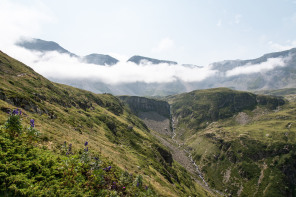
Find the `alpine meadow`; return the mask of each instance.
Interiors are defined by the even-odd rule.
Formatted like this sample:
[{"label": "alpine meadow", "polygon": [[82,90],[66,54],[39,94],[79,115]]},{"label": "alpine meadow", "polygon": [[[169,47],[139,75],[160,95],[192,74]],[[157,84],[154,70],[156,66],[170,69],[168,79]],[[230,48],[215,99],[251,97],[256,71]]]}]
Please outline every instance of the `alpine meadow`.
[{"label": "alpine meadow", "polygon": [[92,0],[86,1],[28,0],[0,0],[0,197],[11,197],[159,197],[296,197],[296,0],[228,1],[174,0],[148,1]]}]

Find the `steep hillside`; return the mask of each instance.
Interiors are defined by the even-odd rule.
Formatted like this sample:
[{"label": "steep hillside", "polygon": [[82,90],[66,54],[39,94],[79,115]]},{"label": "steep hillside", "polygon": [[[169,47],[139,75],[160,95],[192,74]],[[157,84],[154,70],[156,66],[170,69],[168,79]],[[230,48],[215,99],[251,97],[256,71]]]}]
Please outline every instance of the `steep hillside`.
[{"label": "steep hillside", "polygon": [[170,106],[167,102],[160,100],[151,99],[143,97],[131,96],[119,96],[119,100],[120,99],[128,104],[133,112],[136,114],[137,114],[140,112],[147,112],[152,111],[156,112],[161,115],[168,118],[170,117]]},{"label": "steep hillside", "polygon": [[177,120],[179,125],[187,125],[188,128],[196,128],[194,129],[204,128],[211,122],[231,117],[237,113],[246,110],[252,110],[256,108],[256,106],[261,105],[265,106],[270,109],[275,109],[275,108],[284,104],[284,100],[274,97],[260,95],[256,95],[248,92],[243,92],[235,91],[225,88],[218,88],[216,89],[200,90],[169,97],[168,98],[172,104],[172,108],[174,116],[179,118]]},{"label": "steep hillside", "polygon": [[265,90],[259,91],[255,91],[255,93],[270,95],[279,96],[294,95],[296,94],[296,88],[284,88],[286,89],[270,90]]},{"label": "steep hillside", "polygon": [[[161,196],[186,196],[196,194],[200,196],[210,196],[212,195],[200,187],[197,183],[193,181],[185,170],[178,163],[173,160],[171,155],[168,150],[161,145],[150,133],[141,120],[135,116],[121,103],[119,99],[109,94],[105,94],[99,95],[64,85],[53,83],[36,73],[30,68],[19,62],[0,52],[0,123],[3,124],[8,118],[7,112],[11,111],[16,108],[22,109],[22,120],[25,127],[29,126],[30,119],[35,119],[35,127],[42,133],[42,139],[39,143],[50,151],[55,152],[65,143],[73,145],[73,151],[77,151],[84,148],[84,144],[87,140],[89,149],[95,154],[98,154],[120,168],[134,174],[143,176],[143,184],[150,185],[151,189]],[[7,165],[6,164],[1,164],[1,169]]]},{"label": "steep hillside", "polygon": [[170,105],[165,101],[142,97],[132,96],[119,96],[118,98],[120,99],[129,106],[133,113],[143,120],[146,125],[151,129],[161,134],[167,135],[171,135],[170,122]]},{"label": "steep hillside", "polygon": [[295,109],[296,105],[294,101],[288,102],[281,98],[257,95],[245,92],[240,92],[222,88],[214,89],[194,91],[189,93],[175,96],[168,98],[172,106],[173,116],[175,123],[175,131],[177,135],[177,140],[184,143],[183,147],[191,153],[193,159],[199,167],[206,181],[210,186],[233,196],[296,196],[296,190],[295,186],[296,180],[296,168],[295,163],[296,159],[295,138],[296,133],[295,126]]}]

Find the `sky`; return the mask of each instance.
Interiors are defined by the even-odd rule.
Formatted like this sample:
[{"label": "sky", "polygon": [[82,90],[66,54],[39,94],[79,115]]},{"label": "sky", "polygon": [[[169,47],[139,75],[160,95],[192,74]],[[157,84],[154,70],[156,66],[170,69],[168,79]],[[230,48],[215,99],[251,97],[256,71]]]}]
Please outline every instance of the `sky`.
[{"label": "sky", "polygon": [[[0,0],[0,50],[22,61],[47,77],[58,76],[77,77],[81,75],[85,77],[103,78],[110,77],[106,81],[114,83],[124,81],[165,82],[180,78],[186,81],[195,81],[202,80],[216,72],[209,69],[211,63],[224,60],[247,59],[257,58],[267,53],[285,50],[296,47],[296,0],[191,0],[105,0]],[[21,38],[37,38],[58,43],[64,48],[75,54],[83,56],[93,53],[108,54],[120,60],[121,63],[112,68],[98,68],[93,65],[83,65],[77,59],[54,53],[43,55],[36,53],[32,54],[13,45]],[[151,65],[139,67],[124,62],[133,55],[139,55],[159,59],[176,61],[180,64],[193,64],[204,68],[195,68],[166,65],[155,67]],[[261,65],[250,65],[246,68],[239,68],[228,72],[226,76],[232,76],[241,73],[258,72],[263,69],[271,69],[277,66],[283,66],[283,60],[278,59],[269,61]],[[161,67],[163,75],[158,74]],[[99,73],[93,77],[92,73]],[[85,71],[80,71],[83,66]],[[116,80],[113,76],[118,76]]]},{"label": "sky", "polygon": [[10,23],[19,26],[19,37],[23,30],[24,36],[33,37],[56,42],[68,50],[79,55],[86,55],[92,53],[110,54],[122,59],[137,55],[141,55],[159,59],[165,59],[188,64],[195,64],[201,66],[205,66],[213,62],[231,59],[249,59],[258,57],[266,53],[288,49],[296,46],[296,0],[206,0],[148,0],[103,0],[87,0],[83,1],[75,0],[1,0],[1,24]]}]

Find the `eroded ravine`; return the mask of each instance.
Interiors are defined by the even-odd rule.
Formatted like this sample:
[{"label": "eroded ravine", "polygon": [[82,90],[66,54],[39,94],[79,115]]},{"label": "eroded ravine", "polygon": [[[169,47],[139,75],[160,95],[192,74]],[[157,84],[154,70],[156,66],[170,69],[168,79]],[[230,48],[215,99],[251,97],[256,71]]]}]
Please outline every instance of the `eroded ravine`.
[{"label": "eroded ravine", "polygon": [[216,190],[210,188],[204,178],[198,166],[193,159],[191,154],[186,148],[183,143],[182,146],[176,139],[177,133],[176,135],[175,128],[175,123],[172,112],[170,107],[170,117],[171,137],[167,138],[162,135],[161,134],[160,136],[158,132],[151,132],[153,133],[155,137],[157,137],[160,142],[168,148],[169,148],[173,157],[173,159],[183,166],[192,176],[193,179],[200,185],[205,189],[215,195],[219,196],[223,196],[224,195],[220,192]]},{"label": "eroded ravine", "polygon": [[179,142],[175,139],[176,137],[175,126],[175,122],[173,116],[171,106],[170,109],[170,118],[172,134],[172,138],[173,142],[177,144],[179,149],[180,149],[184,149],[182,150],[189,156],[187,156],[190,161],[190,162],[194,167],[195,173],[197,173],[197,174],[203,182],[206,187],[208,187],[208,183],[205,180],[200,170],[199,169],[199,168],[195,161],[194,161],[190,152],[184,148],[184,144],[183,147],[183,148],[182,147],[180,143],[177,143]]}]

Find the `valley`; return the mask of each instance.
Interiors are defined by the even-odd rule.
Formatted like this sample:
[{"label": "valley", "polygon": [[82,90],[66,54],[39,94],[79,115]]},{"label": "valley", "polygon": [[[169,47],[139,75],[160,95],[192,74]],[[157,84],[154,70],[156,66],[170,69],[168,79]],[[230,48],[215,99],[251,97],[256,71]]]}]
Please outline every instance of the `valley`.
[{"label": "valley", "polygon": [[[49,81],[25,65],[1,52],[0,57],[0,91],[1,155],[9,155],[5,147],[12,146],[14,139],[23,147],[35,147],[41,156],[37,158],[43,161],[43,154],[51,154],[55,165],[67,166],[68,159],[86,158],[82,149],[87,145],[91,155],[97,155],[102,161],[101,171],[111,165],[113,170],[104,174],[105,180],[98,190],[92,187],[86,189],[86,185],[96,183],[83,171],[94,164],[83,164],[84,160],[77,160],[77,171],[88,183],[75,179],[71,183],[81,194],[101,192],[123,196],[135,193],[144,196],[295,196],[296,158],[295,139],[296,133],[295,120],[296,110],[295,89],[287,89],[261,92],[257,94],[225,88],[217,88],[201,90],[163,97],[152,98],[133,96],[114,96],[110,94],[97,94]],[[1,194],[28,195],[38,191],[38,184],[49,184],[50,180],[44,171],[37,170],[35,175],[23,174],[19,177],[8,162],[9,157],[0,164]],[[30,128],[30,119],[36,120],[34,125],[42,134],[33,141],[26,130],[17,136],[7,125],[8,117],[15,117],[10,113],[17,108],[22,110],[21,119],[23,123],[22,128]],[[62,172],[58,172],[54,180],[63,182],[59,189],[60,194],[65,193],[70,185],[60,178]],[[63,155],[63,144],[70,144],[74,156]],[[30,190],[23,184],[24,180],[33,180],[34,190]],[[126,173],[131,174],[130,182],[125,182],[121,177]],[[17,146],[15,151],[22,151]],[[142,186],[138,187],[139,179]],[[95,156],[89,156],[90,161]],[[27,162],[24,156],[22,161]],[[90,170],[86,173],[94,173]]]},{"label": "valley", "polygon": [[203,1],[105,1],[39,1],[0,0],[0,197],[296,197],[296,0],[272,1],[221,1],[217,0]]},{"label": "valley", "polygon": [[[172,121],[164,126],[164,118],[152,121],[149,115],[141,118],[150,128],[158,128],[161,124],[164,128],[171,127],[171,133],[164,133],[163,128],[159,130],[155,129],[154,135],[171,151],[173,158],[188,170],[198,183],[216,195],[246,196],[293,196],[295,192],[294,184],[295,180],[295,149],[294,145],[295,139],[295,130],[290,125],[294,125],[295,105],[295,95],[293,98],[293,91],[281,90],[286,93],[285,99],[271,96],[255,95],[251,93],[235,91],[223,88],[200,90],[168,97],[164,99],[170,103]],[[133,102],[133,107],[138,106],[138,103]]]},{"label": "valley", "polygon": [[[30,68],[0,51],[0,93],[1,155],[9,154],[5,148],[10,139],[9,131],[5,127],[10,112],[17,108],[22,110],[21,119],[23,123],[23,128],[29,127],[30,118],[35,120],[35,128],[39,130],[42,135],[36,139],[41,150],[45,150],[52,154],[59,154],[63,144],[71,144],[74,155],[79,155],[81,149],[83,150],[85,142],[88,142],[88,147],[91,154],[98,155],[105,164],[119,170],[111,171],[115,176],[114,181],[128,189],[130,194],[136,192],[145,194],[145,185],[153,191],[149,196],[186,196],[190,195],[205,196],[213,196],[191,179],[187,171],[173,159],[170,153],[151,133],[147,126],[128,109],[118,98],[108,94],[96,94],[68,86],[51,82],[35,72]],[[1,194],[29,195],[38,191],[38,184],[41,184],[35,176],[44,176],[42,171],[37,170],[35,175],[29,179],[28,174],[23,174],[10,168],[6,160],[1,159],[0,172]],[[133,182],[125,183],[120,177],[126,170],[133,178],[142,177],[144,186],[139,190]],[[74,178],[73,182],[75,190],[85,194],[89,192],[97,192],[90,188],[87,191],[84,181]],[[103,186],[102,190],[108,194],[124,195],[124,191],[119,189],[115,190],[111,183]],[[56,176],[56,182],[59,186],[60,195],[69,190],[68,185],[59,184],[60,178]],[[22,183],[27,179],[35,180],[33,184],[35,189],[28,191],[28,185]],[[59,165],[67,165],[67,156],[54,155],[54,158],[63,158]],[[45,180],[44,184],[48,184],[48,178],[39,178]],[[25,143],[21,142],[22,146],[32,146]],[[111,177],[106,177],[107,184]],[[22,139],[21,135],[15,139]],[[32,142],[34,147],[36,142]]]}]

